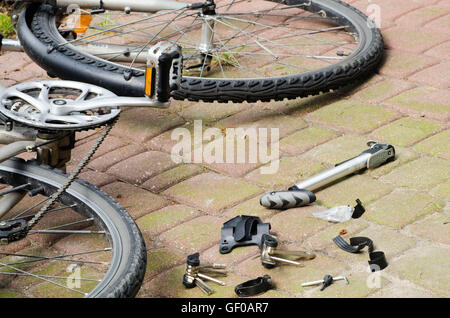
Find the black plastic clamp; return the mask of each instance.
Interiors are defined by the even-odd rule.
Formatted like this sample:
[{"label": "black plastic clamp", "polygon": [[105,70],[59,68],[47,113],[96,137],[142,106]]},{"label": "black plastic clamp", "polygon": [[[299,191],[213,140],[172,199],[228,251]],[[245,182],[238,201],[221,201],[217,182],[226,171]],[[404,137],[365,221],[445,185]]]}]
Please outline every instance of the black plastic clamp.
[{"label": "black plastic clamp", "polygon": [[388,265],[384,252],[380,251],[376,251],[369,254],[369,256],[370,260],[368,262],[370,266],[371,271],[373,272],[377,271],[382,270],[388,266]]},{"label": "black plastic clamp", "polygon": [[354,212],[352,214],[352,218],[356,219],[360,217],[364,214],[365,210],[360,199],[356,199],[356,201],[357,205],[354,208]]},{"label": "black plastic clamp", "polygon": [[373,251],[373,244],[372,240],[366,237],[356,237],[350,238],[350,244],[347,243],[342,237],[343,236],[338,236],[333,239],[333,240],[337,246],[344,250],[344,251],[352,253],[357,253],[365,247],[368,246],[369,253]]},{"label": "black plastic clamp", "polygon": [[357,253],[365,247],[368,246],[369,256],[369,262],[370,268],[372,272],[382,270],[388,266],[388,264],[384,252],[380,251],[374,251],[373,241],[366,237],[358,237],[350,238],[350,245],[340,236],[336,236],[333,240],[338,247],[347,252],[353,253]]},{"label": "black plastic clamp", "polygon": [[235,293],[240,297],[246,297],[255,296],[264,293],[269,290],[275,288],[271,281],[271,277],[268,275],[264,275],[263,277],[259,277],[255,279],[240,284],[235,287]]},{"label": "black plastic clamp", "polygon": [[269,223],[263,223],[259,217],[242,215],[241,216],[237,216],[224,223],[221,232],[221,238],[219,250],[220,254],[226,254],[231,252],[233,248],[240,246],[257,245],[262,249],[262,236],[269,233],[271,227]]}]

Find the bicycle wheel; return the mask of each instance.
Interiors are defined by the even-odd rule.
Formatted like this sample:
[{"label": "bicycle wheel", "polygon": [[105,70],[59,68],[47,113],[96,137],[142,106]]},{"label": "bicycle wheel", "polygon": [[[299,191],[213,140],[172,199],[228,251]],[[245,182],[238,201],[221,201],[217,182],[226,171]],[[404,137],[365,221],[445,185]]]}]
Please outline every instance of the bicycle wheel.
[{"label": "bicycle wheel", "polygon": [[[94,186],[78,178],[35,227],[31,229],[26,237],[19,241],[0,246],[0,296],[17,295],[35,297],[133,297],[138,292],[144,276],[146,263],[146,250],[140,231],[130,216],[116,201]],[[0,164],[0,181],[2,185],[0,192],[23,185],[28,185],[26,189],[34,196],[25,194],[24,199],[2,217],[2,221],[22,219],[29,220],[58,188],[63,184],[67,176],[58,170],[14,158]]]},{"label": "bicycle wheel", "polygon": [[[171,93],[175,99],[181,99],[228,102],[283,100],[317,94],[341,87],[373,70],[382,56],[383,42],[380,32],[362,12],[338,0],[256,0],[251,2],[244,0],[216,0],[216,7],[213,15],[198,14],[198,10],[184,9],[160,12],[150,15],[135,13],[128,14],[113,11],[94,16],[86,32],[73,40],[67,40],[62,35],[73,34],[77,30],[66,23],[62,15],[47,5],[30,5],[21,16],[18,25],[18,34],[27,54],[47,71],[64,79],[74,79],[105,87],[119,95],[142,96],[144,91],[144,73],[137,62],[145,62],[146,49],[161,39],[182,45],[185,71],[181,87]],[[211,41],[206,43],[202,37],[203,28],[208,22],[211,27]],[[87,51],[95,51],[96,57]]]}]

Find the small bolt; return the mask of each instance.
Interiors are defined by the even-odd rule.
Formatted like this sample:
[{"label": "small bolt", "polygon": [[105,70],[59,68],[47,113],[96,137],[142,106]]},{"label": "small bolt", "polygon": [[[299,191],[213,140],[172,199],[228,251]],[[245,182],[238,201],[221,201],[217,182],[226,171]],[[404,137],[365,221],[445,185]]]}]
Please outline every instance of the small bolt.
[{"label": "small bolt", "polygon": [[130,14],[131,12],[131,8],[127,6],[127,7],[124,8],[125,15],[126,14]]},{"label": "small bolt", "polygon": [[64,100],[54,100],[53,103],[57,105],[64,105],[68,103]]},{"label": "small bolt", "polygon": [[342,51],[338,51],[337,50],[336,55],[341,56],[348,56],[349,54],[349,53]]}]

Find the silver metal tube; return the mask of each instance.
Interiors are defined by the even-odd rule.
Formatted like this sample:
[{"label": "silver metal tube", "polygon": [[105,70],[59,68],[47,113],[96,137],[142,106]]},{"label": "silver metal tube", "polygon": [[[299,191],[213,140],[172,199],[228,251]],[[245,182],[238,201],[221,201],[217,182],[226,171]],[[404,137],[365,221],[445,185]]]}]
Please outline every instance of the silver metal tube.
[{"label": "silver metal tube", "polygon": [[271,255],[270,257],[274,260],[280,262],[282,262],[294,265],[301,266],[303,267],[304,265],[301,263],[294,261],[282,258],[281,258],[274,256]]},{"label": "silver metal tube", "polygon": [[201,273],[197,273],[198,277],[208,280],[212,281],[223,286],[227,285],[225,284],[227,283],[223,283],[225,282],[219,280],[203,274]]},{"label": "silver metal tube", "polygon": [[1,40],[1,49],[5,51],[12,51],[19,52],[23,52],[23,48],[19,40],[11,39],[7,39],[5,38]]},{"label": "silver metal tube", "polygon": [[96,43],[90,43],[88,44],[82,44],[77,46],[88,53],[99,57],[103,59],[110,60],[116,62],[128,62],[135,61],[135,63],[147,63],[147,51],[145,50],[138,55],[140,49],[132,46],[110,44]]},{"label": "silver metal tube", "polygon": [[5,194],[0,200],[0,219],[18,203],[19,203],[26,194],[28,192],[24,191],[16,191]]},{"label": "silver metal tube", "polygon": [[[184,8],[188,6],[188,3],[178,2],[171,0],[126,0],[128,1],[120,0],[103,0],[102,3],[104,9],[111,10],[125,10],[127,8],[131,10],[131,12],[156,12],[162,10],[176,10]],[[88,8],[101,7],[101,0],[56,0],[57,7],[67,7],[71,5],[77,5],[82,8]],[[38,2],[44,2],[39,0],[38,0]]]},{"label": "silver metal tube", "polygon": [[318,281],[315,281],[304,283],[301,284],[302,287],[312,286],[321,284],[325,281],[321,280],[316,280]]},{"label": "silver metal tube", "polygon": [[297,188],[302,189],[313,191],[317,189],[341,178],[362,169],[367,167],[367,162],[371,155],[372,154],[367,153],[359,156],[355,158],[345,162],[333,168],[329,169],[309,178],[306,180],[295,185]]},{"label": "silver metal tube", "polygon": [[300,258],[311,259],[315,258],[315,254],[313,253],[306,252],[302,251],[298,251],[282,250],[277,249],[275,252],[277,255],[281,255],[296,256]]},{"label": "silver metal tube", "polygon": [[207,285],[204,281],[197,277],[195,279],[196,284],[202,291],[208,295],[211,295],[213,293],[213,289]]},{"label": "silver metal tube", "polygon": [[37,132],[36,129],[31,128],[27,127],[20,127],[16,125],[15,124],[13,128],[11,131],[3,130],[5,129],[0,129],[0,144],[9,144],[18,141],[31,141],[36,139]]},{"label": "silver metal tube", "polygon": [[214,48],[213,44],[214,30],[214,26],[215,20],[206,16],[201,16],[203,17],[202,28],[201,37],[201,41],[198,48],[202,53],[207,54]]},{"label": "silver metal tube", "polygon": [[[77,46],[86,52],[95,56],[98,56],[104,59],[108,59],[115,62],[129,62],[134,61],[137,63],[146,63],[147,59],[147,51],[143,51],[138,55],[140,49],[132,46],[109,44],[105,43],[90,43],[88,44],[82,44]],[[1,50],[6,51],[23,52],[23,48],[19,40],[9,39],[3,39],[2,41]]]},{"label": "silver metal tube", "polygon": [[17,155],[21,153],[26,152],[28,147],[34,147],[35,143],[31,141],[18,141],[13,143],[12,143],[0,148],[0,163]]}]

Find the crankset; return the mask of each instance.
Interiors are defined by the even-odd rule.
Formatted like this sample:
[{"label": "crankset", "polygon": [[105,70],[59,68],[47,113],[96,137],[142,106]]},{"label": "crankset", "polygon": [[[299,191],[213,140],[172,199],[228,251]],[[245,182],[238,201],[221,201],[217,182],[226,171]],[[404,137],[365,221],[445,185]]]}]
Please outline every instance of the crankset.
[{"label": "crankset", "polygon": [[101,126],[117,117],[120,112],[116,100],[118,97],[113,93],[103,88],[96,86],[79,82],[65,81],[36,81],[32,82],[27,82],[10,87],[0,93],[0,113],[13,121],[45,131],[66,130],[76,131],[94,128]]}]

